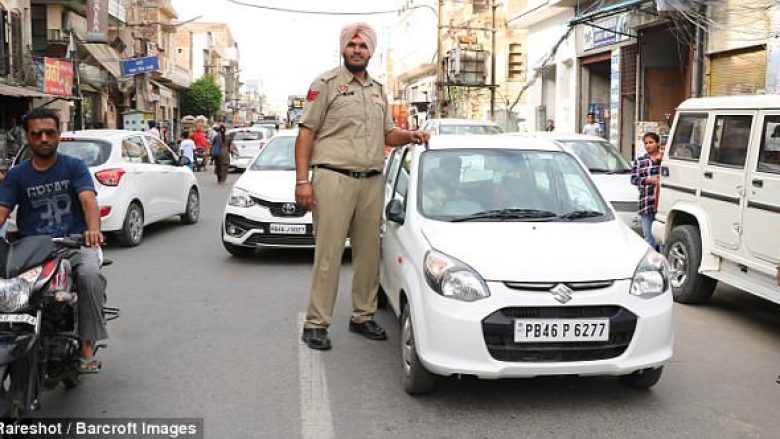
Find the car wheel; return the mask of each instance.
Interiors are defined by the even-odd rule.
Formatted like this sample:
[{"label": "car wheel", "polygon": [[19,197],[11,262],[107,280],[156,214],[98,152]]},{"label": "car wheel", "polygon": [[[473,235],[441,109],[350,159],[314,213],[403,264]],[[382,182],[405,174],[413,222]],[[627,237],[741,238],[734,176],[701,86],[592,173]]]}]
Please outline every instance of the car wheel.
[{"label": "car wheel", "polygon": [[717,281],[698,273],[702,257],[701,243],[699,229],[691,225],[684,225],[673,228],[666,245],[666,255],[669,265],[669,278],[674,300],[679,303],[692,304],[699,304],[708,301],[713,294]]},{"label": "car wheel", "polygon": [[236,257],[245,257],[253,255],[255,251],[255,247],[248,247],[236,245],[223,241],[223,245],[226,250],[232,255]]},{"label": "car wheel", "polygon": [[144,216],[142,208],[137,202],[132,202],[128,208],[121,231],[117,233],[117,239],[122,246],[137,246],[142,240],[144,232]]},{"label": "car wheel", "polygon": [[405,391],[411,395],[417,395],[429,393],[434,390],[436,383],[436,376],[425,369],[417,354],[409,303],[405,303],[401,318],[401,351],[403,371],[403,386]]},{"label": "car wheel", "polygon": [[200,208],[200,204],[199,193],[195,188],[191,188],[188,195],[185,211],[185,213],[180,216],[183,223],[186,224],[193,224],[197,222],[199,218]]},{"label": "car wheel", "polygon": [[648,389],[654,386],[660,379],[663,370],[663,366],[656,368],[649,368],[636,371],[631,374],[620,377],[621,383],[628,387],[640,389]]}]

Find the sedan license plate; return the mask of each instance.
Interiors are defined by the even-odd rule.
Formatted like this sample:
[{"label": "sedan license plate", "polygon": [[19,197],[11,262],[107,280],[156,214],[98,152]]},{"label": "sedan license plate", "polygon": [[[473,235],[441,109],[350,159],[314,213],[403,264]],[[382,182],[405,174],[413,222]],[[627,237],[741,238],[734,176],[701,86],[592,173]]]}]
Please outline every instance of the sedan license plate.
[{"label": "sedan license plate", "polygon": [[37,322],[37,317],[25,314],[0,314],[0,323],[26,323],[30,325],[35,326]]},{"label": "sedan license plate", "polygon": [[274,234],[287,234],[302,235],[306,234],[306,225],[284,224],[270,224],[270,232]]},{"label": "sedan license plate", "polygon": [[609,319],[524,319],[515,321],[515,327],[514,342],[519,343],[548,342],[590,342],[605,341],[609,339]]}]

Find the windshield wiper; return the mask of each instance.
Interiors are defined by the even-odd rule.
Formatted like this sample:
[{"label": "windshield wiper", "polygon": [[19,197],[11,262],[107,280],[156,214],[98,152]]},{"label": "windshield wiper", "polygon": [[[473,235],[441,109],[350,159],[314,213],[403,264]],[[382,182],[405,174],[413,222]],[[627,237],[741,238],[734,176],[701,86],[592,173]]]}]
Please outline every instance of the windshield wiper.
[{"label": "windshield wiper", "polygon": [[509,219],[534,219],[553,218],[557,216],[554,212],[532,209],[515,209],[499,209],[489,210],[458,218],[451,220],[453,222],[462,222],[483,219],[498,219],[502,220]]},{"label": "windshield wiper", "polygon": [[580,210],[578,211],[573,211],[559,216],[560,219],[573,220],[578,219],[598,217],[605,215],[603,212],[594,211],[590,210]]}]

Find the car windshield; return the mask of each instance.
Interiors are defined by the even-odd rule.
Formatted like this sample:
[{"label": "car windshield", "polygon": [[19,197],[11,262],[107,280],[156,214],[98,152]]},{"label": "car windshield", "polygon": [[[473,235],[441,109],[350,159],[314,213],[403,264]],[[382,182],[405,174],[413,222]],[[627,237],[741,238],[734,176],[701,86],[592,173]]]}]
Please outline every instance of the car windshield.
[{"label": "car windshield", "polygon": [[252,170],[295,170],[294,146],[296,137],[290,136],[273,137],[257,156],[250,168]]},{"label": "car windshield", "polygon": [[619,154],[619,153],[610,143],[603,141],[571,140],[560,141],[567,145],[588,168],[593,173],[625,174],[631,172],[631,166],[629,162]]},{"label": "car windshield", "polygon": [[438,134],[443,135],[482,135],[486,134],[490,135],[503,133],[500,127],[491,125],[441,125]]},{"label": "car windshield", "polygon": [[233,134],[233,140],[239,141],[243,141],[262,140],[263,137],[261,132],[253,131],[238,131]]},{"label": "car windshield", "polygon": [[[61,140],[58,146],[58,152],[64,154],[83,160],[89,166],[98,166],[107,162],[111,152],[111,147],[110,143],[96,140]],[[20,154],[16,164],[18,164],[26,160],[30,159],[32,153],[28,145],[26,145]]]},{"label": "car windshield", "polygon": [[459,150],[431,150],[423,153],[420,164],[418,191],[418,208],[422,215],[431,219],[446,221],[602,221],[611,218],[611,214],[604,201],[583,169],[573,156],[565,152],[543,151],[480,149]]}]

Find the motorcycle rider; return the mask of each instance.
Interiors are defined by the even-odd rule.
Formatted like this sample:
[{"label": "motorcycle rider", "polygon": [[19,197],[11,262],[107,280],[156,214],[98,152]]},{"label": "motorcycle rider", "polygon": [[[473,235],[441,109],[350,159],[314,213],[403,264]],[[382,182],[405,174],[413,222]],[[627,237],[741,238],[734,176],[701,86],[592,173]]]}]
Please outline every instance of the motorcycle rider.
[{"label": "motorcycle rider", "polygon": [[53,237],[63,237],[73,234],[82,234],[84,238],[84,248],[71,250],[67,255],[71,265],[78,296],[78,332],[82,341],[81,352],[78,367],[80,373],[98,373],[102,364],[94,358],[95,342],[108,338],[102,311],[106,296],[106,278],[101,274],[100,247],[104,240],[100,228],[100,216],[95,187],[86,164],[81,160],[57,152],[59,140],[59,118],[54,111],[44,108],[36,108],[23,117],[23,125],[33,157],[10,169],[0,187],[0,225],[4,224],[13,208],[17,208],[17,224],[21,237],[36,235],[49,235]]}]

